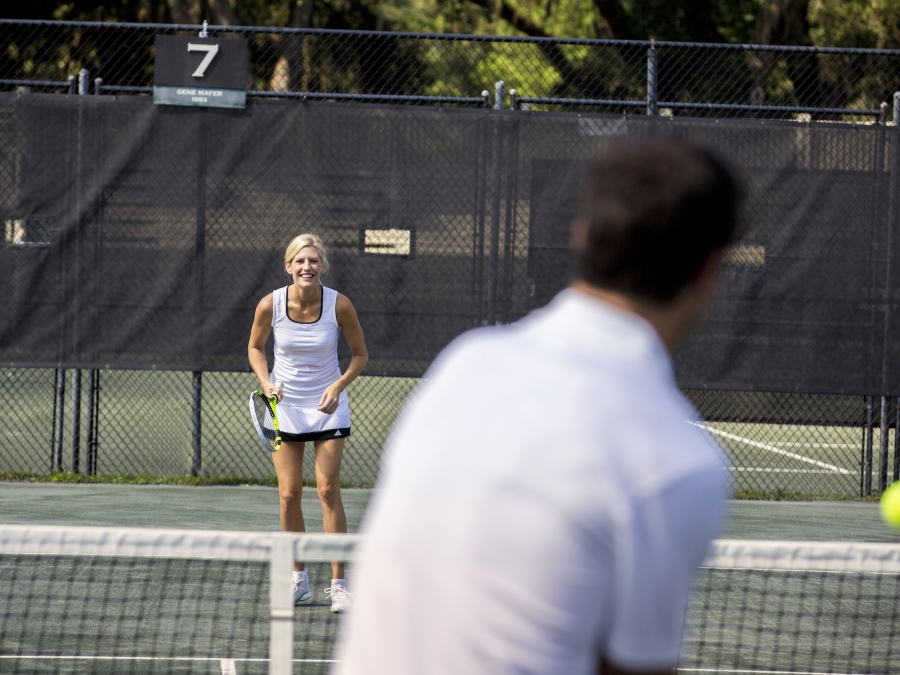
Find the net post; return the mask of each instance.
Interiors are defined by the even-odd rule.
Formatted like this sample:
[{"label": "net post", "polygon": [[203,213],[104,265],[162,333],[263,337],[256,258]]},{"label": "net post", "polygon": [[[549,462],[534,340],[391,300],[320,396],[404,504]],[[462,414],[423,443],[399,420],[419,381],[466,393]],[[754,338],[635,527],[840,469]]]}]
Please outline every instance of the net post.
[{"label": "net post", "polygon": [[658,56],[655,44],[655,40],[651,40],[651,45],[647,51],[647,95],[646,114],[654,116],[658,114]]},{"label": "net post", "polygon": [[269,675],[291,675],[293,662],[293,621],[294,611],[293,598],[290,580],[294,562],[294,540],[290,535],[273,534],[270,551],[270,624],[269,647]]},{"label": "net post", "polygon": [[880,403],[880,434],[879,457],[879,474],[878,487],[879,493],[883,493],[887,486],[888,448],[889,450],[889,415],[888,417],[889,399],[887,396],[882,396]]},{"label": "net post", "polygon": [[191,476],[198,476],[200,472],[202,463],[202,420],[201,416],[202,404],[202,371],[193,371],[192,376],[192,460]]}]

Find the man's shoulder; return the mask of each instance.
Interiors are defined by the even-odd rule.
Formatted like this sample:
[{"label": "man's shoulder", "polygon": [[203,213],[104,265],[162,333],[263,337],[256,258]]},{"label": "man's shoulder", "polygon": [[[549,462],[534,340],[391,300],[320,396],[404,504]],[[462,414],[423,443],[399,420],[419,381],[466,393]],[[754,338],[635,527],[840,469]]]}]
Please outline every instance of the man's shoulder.
[{"label": "man's shoulder", "polygon": [[[646,496],[667,490],[670,486],[693,476],[702,476],[714,487],[726,480],[724,454],[715,441],[705,430],[702,422],[695,411],[674,387],[667,395],[662,394],[654,399],[654,410],[646,415],[644,425],[637,425],[628,432],[631,439],[630,452],[619,458],[632,478],[632,485]],[[647,471],[647,466],[653,465],[654,471]]]},{"label": "man's shoulder", "polygon": [[426,374],[426,378],[433,377],[451,365],[457,367],[464,362],[474,360],[481,364],[485,357],[491,353],[517,349],[517,345],[521,344],[523,336],[520,323],[492,326],[485,326],[472,329],[458,336],[447,345],[438,356]]}]

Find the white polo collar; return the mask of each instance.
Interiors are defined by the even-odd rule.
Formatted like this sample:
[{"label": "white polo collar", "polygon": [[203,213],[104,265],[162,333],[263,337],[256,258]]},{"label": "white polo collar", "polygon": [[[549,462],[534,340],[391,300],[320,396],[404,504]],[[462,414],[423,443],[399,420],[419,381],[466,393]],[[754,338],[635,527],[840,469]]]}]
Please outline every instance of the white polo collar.
[{"label": "white polo collar", "polygon": [[670,356],[659,336],[649,322],[634,313],[578,290],[567,288],[559,293],[545,308],[532,315],[532,328],[539,330],[545,337],[556,336],[585,356],[595,355],[655,371],[665,378],[674,381],[674,374]]}]

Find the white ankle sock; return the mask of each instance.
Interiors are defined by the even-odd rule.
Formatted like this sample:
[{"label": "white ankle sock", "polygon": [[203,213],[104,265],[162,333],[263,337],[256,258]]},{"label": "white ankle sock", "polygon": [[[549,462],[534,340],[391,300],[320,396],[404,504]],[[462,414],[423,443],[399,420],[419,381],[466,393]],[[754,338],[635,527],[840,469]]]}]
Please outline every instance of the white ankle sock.
[{"label": "white ankle sock", "polygon": [[339,586],[346,589],[346,580],[344,579],[332,579],[331,585],[332,587]]},{"label": "white ankle sock", "polygon": [[292,581],[297,582],[304,581],[308,581],[307,571],[300,571],[292,570]]}]

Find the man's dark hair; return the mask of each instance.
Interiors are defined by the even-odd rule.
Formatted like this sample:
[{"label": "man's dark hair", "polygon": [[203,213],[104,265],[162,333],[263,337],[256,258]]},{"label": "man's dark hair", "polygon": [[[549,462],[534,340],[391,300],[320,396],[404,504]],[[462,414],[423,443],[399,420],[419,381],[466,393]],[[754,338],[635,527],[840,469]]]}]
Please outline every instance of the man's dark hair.
[{"label": "man's dark hair", "polygon": [[578,217],[588,228],[586,246],[577,252],[576,277],[594,286],[620,292],[631,297],[661,303],[672,301],[683,288],[699,274],[710,255],[730,243],[736,229],[742,190],[736,178],[720,159],[701,146],[678,140],[657,140],[636,144],[617,144],[596,161],[585,182]]}]

